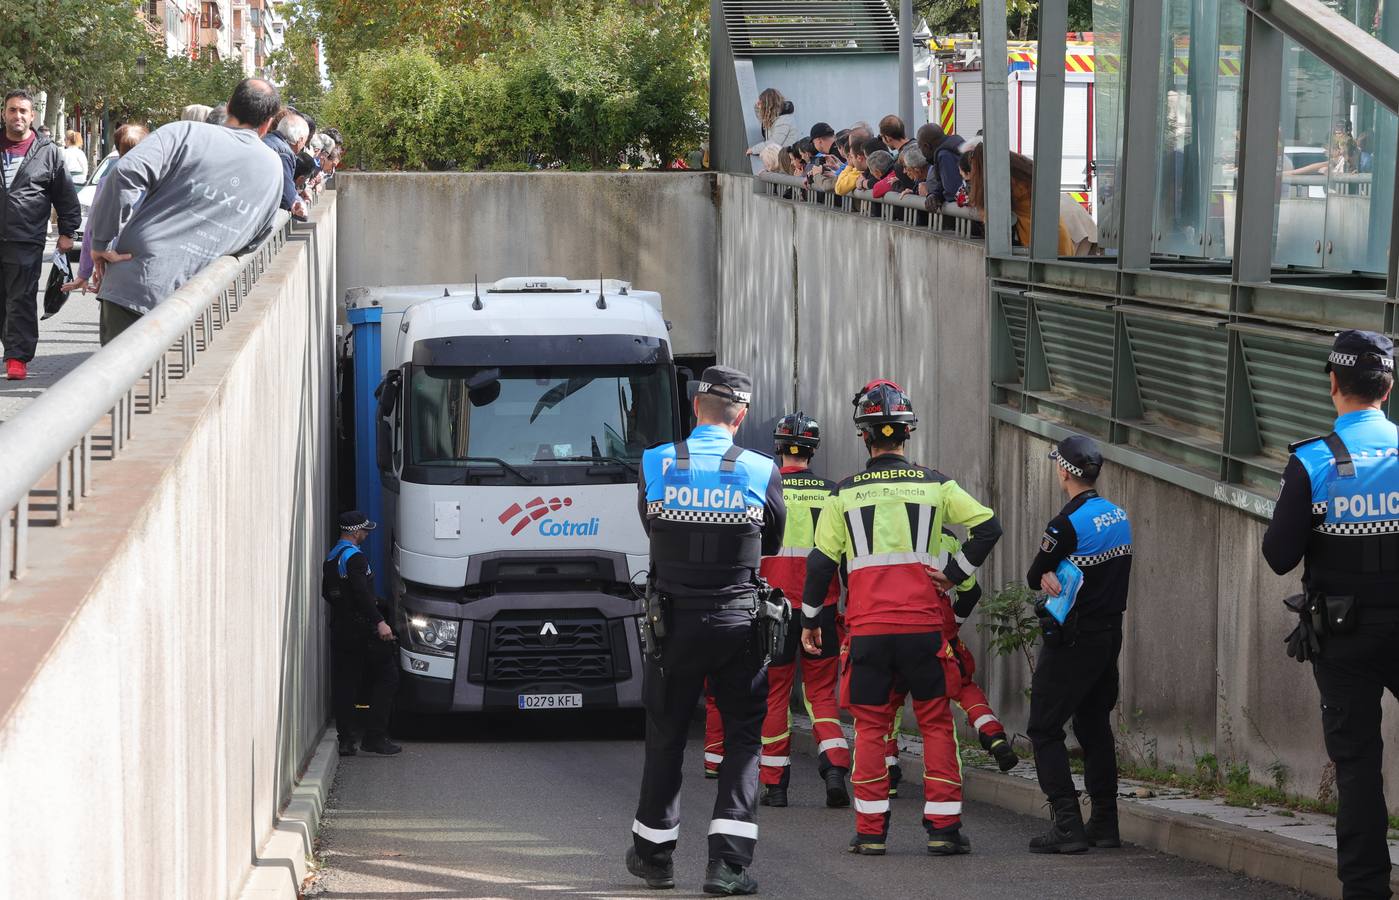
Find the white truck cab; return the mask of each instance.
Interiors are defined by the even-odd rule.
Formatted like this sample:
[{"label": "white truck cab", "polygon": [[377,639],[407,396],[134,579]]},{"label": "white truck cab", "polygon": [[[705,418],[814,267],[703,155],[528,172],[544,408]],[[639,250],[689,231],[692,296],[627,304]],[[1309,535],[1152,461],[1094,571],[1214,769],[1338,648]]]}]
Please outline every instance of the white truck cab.
[{"label": "white truck cab", "polygon": [[444,285],[353,289],[345,307],[352,327],[356,476],[359,506],[382,522],[369,549],[378,591],[393,611],[405,686],[400,703],[420,711],[633,707],[642,705],[637,591],[645,577],[649,548],[638,516],[637,471],[645,448],[681,438],[681,396],[659,295],[619,282],[525,276],[483,285]]}]

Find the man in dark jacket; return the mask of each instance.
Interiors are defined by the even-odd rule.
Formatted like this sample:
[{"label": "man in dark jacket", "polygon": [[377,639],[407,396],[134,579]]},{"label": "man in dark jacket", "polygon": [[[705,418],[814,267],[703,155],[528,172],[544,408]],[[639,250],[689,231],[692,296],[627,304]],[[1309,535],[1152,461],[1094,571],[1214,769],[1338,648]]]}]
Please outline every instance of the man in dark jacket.
[{"label": "man in dark jacket", "polygon": [[57,210],[59,229],[57,249],[65,254],[71,249],[81,221],[81,207],[60,148],[47,138],[32,132],[33,100],[26,91],[11,91],[3,102],[3,130],[0,134],[0,250],[0,339],[3,343],[6,375],[11,381],[27,378],[27,363],[33,359],[38,339],[37,298],[44,250],[51,210]]},{"label": "man in dark jacket", "polygon": [[927,198],[925,207],[931,211],[939,210],[946,202],[955,202],[956,195],[964,180],[959,169],[960,149],[964,142],[962,138],[954,134],[948,135],[936,124],[929,123],[920,127],[916,135],[917,143],[928,163],[924,193]]},{"label": "man in dark jacket", "polygon": [[263,142],[278,154],[283,166],[283,190],[280,207],[300,216],[305,216],[304,205],[298,209],[299,198],[295,182],[296,157],[305,146],[309,136],[309,128],[304,118],[295,112],[287,111],[276,124],[275,130],[271,131],[263,138]]}]

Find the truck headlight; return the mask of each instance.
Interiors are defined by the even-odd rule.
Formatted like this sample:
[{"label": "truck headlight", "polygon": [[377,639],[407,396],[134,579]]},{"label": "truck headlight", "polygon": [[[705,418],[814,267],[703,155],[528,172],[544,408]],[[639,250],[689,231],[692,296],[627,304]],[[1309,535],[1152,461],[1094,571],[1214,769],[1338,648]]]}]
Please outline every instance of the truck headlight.
[{"label": "truck headlight", "polygon": [[428,652],[451,656],[457,648],[461,622],[425,616],[410,616],[409,621],[409,629],[412,642],[418,647]]}]

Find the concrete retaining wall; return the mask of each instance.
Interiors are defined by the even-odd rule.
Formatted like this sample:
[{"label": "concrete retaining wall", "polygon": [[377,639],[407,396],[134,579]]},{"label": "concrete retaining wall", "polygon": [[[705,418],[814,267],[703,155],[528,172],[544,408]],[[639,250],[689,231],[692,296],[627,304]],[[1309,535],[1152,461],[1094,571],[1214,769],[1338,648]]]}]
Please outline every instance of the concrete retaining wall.
[{"label": "concrete retaining wall", "polygon": [[[913,460],[940,468],[996,509],[1007,531],[981,576],[988,591],[1023,578],[1045,524],[1065,502],[1046,458],[1049,442],[989,417],[987,290],[980,245],[753,194],[751,179],[726,175],[719,178],[719,361],[753,372],[757,394],[751,424],[740,437],[747,444],[767,449],[767,425],[786,408],[803,408],[823,423],[825,440],[815,468],[834,478],[862,467],[864,455],[850,424],[852,395],[868,378],[891,377],[913,392],[921,422],[911,446]],[[1191,770],[1212,756],[1222,768],[1246,764],[1254,780],[1267,784],[1280,777],[1288,790],[1316,797],[1327,780],[1318,697],[1310,671],[1285,657],[1282,640],[1291,627],[1280,600],[1296,590],[1296,579],[1274,577],[1258,551],[1266,522],[1141,473],[1110,467],[1102,476],[1102,492],[1125,505],[1134,519],[1136,558],[1122,667],[1121,742],[1137,754]],[[979,677],[1010,729],[1023,732],[1027,716],[1028,667],[1023,659],[990,660],[981,639],[967,628],[969,643],[978,648]],[[1386,700],[1386,739],[1399,739],[1393,698]],[[1399,782],[1399,759],[1390,754],[1390,783]],[[1399,796],[1390,796],[1391,809],[1399,812]]]},{"label": "concrete retaining wall", "polygon": [[[0,897],[144,897],[216,898],[237,896],[324,727],[328,711],[318,567],[329,535],[334,373],[333,338],[335,200],[331,196],[282,252],[252,295],[155,415],[135,417],[133,442],[118,461],[97,463],[94,492],[66,529],[31,529],[31,569],[1,605],[6,637],[45,642],[43,665],[29,672],[0,667],[0,842],[7,850],[0,871]],[[295,874],[283,859],[289,893],[295,889]]]},{"label": "concrete retaining wall", "polygon": [[716,211],[713,200],[714,175],[706,173],[541,173],[341,173],[338,284],[343,288],[407,284],[488,282],[513,275],[559,275],[576,278],[617,277],[662,294],[666,318],[674,323],[672,338],[677,355],[714,354],[714,312]]}]

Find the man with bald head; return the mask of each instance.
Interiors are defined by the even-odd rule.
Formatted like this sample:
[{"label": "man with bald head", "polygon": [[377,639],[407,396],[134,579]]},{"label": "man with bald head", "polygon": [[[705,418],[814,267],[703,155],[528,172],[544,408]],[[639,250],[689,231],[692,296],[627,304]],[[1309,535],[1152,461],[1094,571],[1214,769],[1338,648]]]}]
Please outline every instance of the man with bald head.
[{"label": "man with bald head", "polygon": [[101,301],[100,336],[104,345],[162,302],[213,260],[251,248],[269,233],[282,191],[282,168],[276,154],[261,142],[282,104],[275,87],[263,79],[247,78],[239,83],[228,103],[226,125],[181,120],[162,127],[124,156],[103,183],[91,208],[88,227],[92,232],[94,267],[92,285]]}]

